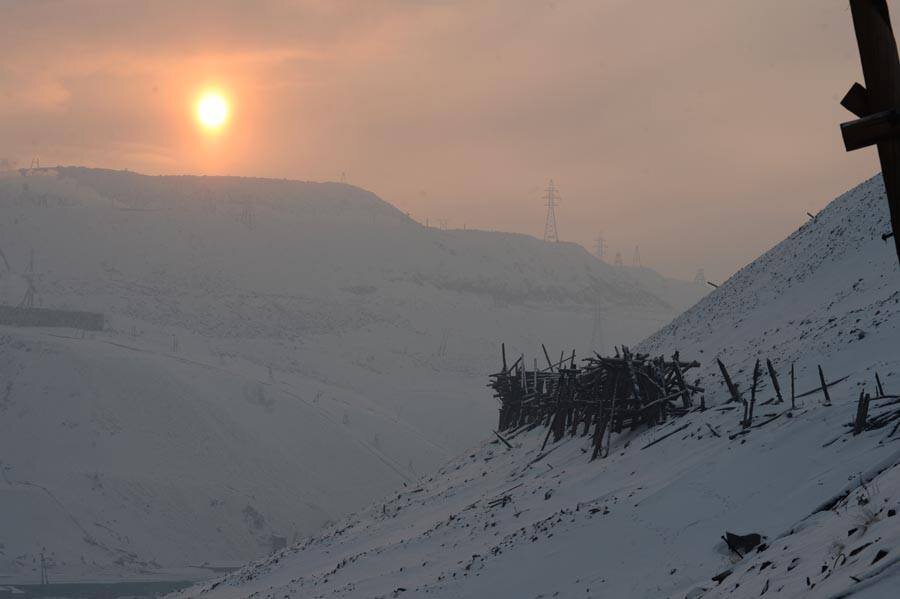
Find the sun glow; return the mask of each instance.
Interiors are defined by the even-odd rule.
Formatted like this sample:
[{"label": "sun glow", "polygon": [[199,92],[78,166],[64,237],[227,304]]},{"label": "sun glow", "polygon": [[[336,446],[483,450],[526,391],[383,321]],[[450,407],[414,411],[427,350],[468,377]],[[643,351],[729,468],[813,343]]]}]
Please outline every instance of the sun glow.
[{"label": "sun glow", "polygon": [[214,91],[207,91],[201,95],[196,105],[196,117],[200,125],[205,129],[209,131],[218,131],[224,126],[228,119],[229,115],[229,106],[227,100],[221,93]]}]

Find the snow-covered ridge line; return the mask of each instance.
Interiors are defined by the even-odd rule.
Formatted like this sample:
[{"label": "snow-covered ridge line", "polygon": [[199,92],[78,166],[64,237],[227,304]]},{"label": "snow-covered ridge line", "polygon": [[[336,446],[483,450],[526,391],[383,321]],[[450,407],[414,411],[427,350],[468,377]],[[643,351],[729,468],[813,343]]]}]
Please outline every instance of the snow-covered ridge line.
[{"label": "snow-covered ridge line", "polygon": [[[321,534],[240,571],[184,592],[183,596],[216,598],[335,597],[659,597],[688,598],[781,596],[894,598],[900,573],[895,554],[900,546],[900,466],[893,466],[897,441],[889,427],[851,434],[860,389],[873,387],[876,370],[889,394],[900,390],[900,274],[892,248],[880,239],[887,217],[881,184],[876,177],[844,195],[807,224],[636,349],[648,354],[698,357],[708,410],[691,412],[661,429],[629,431],[613,437],[609,457],[590,463],[590,439],[567,436],[541,454],[545,430],[525,431],[510,439],[511,450],[495,439],[476,447],[410,489],[357,514]],[[761,390],[756,416],[766,425],[746,430],[730,404],[715,358],[721,358],[745,391],[755,360],[769,358],[782,376],[795,364],[797,393],[818,386],[818,365],[833,379],[849,377],[830,391],[830,406],[817,393],[798,399],[795,410],[771,403],[772,388]],[[721,539],[725,532],[761,534],[764,548],[738,557]],[[816,511],[849,488],[854,489],[830,510]],[[897,409],[887,399],[871,414]]]},{"label": "snow-covered ridge line", "polygon": [[0,174],[0,245],[10,268],[0,259],[0,304],[18,305],[33,281],[35,306],[102,313],[107,326],[98,332],[0,327],[0,506],[0,575],[15,581],[33,580],[32,565],[43,550],[51,564],[51,580],[136,576],[183,580],[211,573],[185,565],[232,566],[298,540],[445,462],[488,432],[494,408],[483,396],[482,365],[496,362],[501,338],[520,352],[539,343],[591,345],[602,307],[604,337],[637,340],[664,323],[705,291],[689,283],[656,280],[646,285],[598,260],[575,244],[547,244],[526,235],[428,229],[369,192],[345,184],[216,177],[147,177],[133,173],[67,167]]}]

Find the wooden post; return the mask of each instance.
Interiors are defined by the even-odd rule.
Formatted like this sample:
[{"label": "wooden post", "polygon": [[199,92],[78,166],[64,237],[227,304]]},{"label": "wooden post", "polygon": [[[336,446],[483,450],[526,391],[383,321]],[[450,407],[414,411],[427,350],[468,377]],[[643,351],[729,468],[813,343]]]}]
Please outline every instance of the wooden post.
[{"label": "wooden post", "polygon": [[879,397],[883,397],[885,394],[883,386],[879,375],[877,370],[875,374],[876,382],[876,392]]},{"label": "wooden post", "polygon": [[791,368],[791,408],[796,410],[795,401],[795,371],[794,364],[792,361]]},{"label": "wooden post", "polygon": [[783,399],[776,373],[771,361],[767,358],[767,368],[775,390],[778,402],[778,403],[782,403]]},{"label": "wooden post", "polygon": [[821,365],[819,365],[818,368],[819,377],[822,385],[821,389],[824,395],[825,399],[825,404],[823,405],[829,406],[831,405],[831,401],[823,371]]},{"label": "wooden post", "polygon": [[860,394],[857,409],[857,414],[854,421],[853,434],[858,435],[865,429],[870,398],[869,394],[866,394],[864,388]]},{"label": "wooden post", "polygon": [[900,139],[896,125],[900,116],[900,61],[886,0],[849,0],[866,87],[855,84],[845,98],[842,104],[860,117],[860,121],[842,124],[842,132],[856,138],[844,145],[856,148],[871,145],[877,145],[890,212],[896,252],[900,261]]},{"label": "wooden post", "polygon": [[717,362],[731,396],[731,401],[742,403],[744,403],[736,387],[733,383],[731,378],[725,366],[721,360],[717,358]]},{"label": "wooden post", "polygon": [[754,368],[752,380],[751,397],[749,408],[746,412],[746,416],[744,426],[746,429],[752,425],[753,414],[756,401],[756,394],[760,372],[760,360],[757,358]]}]

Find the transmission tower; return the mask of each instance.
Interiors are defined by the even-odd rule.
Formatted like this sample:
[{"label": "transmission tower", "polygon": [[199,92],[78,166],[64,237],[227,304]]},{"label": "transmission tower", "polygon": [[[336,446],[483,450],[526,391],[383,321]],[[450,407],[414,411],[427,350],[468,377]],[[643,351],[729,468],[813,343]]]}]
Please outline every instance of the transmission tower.
[{"label": "transmission tower", "polygon": [[705,276],[704,268],[699,268],[695,276],[694,282],[700,285],[706,284],[707,280]]},{"label": "transmission tower", "polygon": [[605,239],[602,233],[596,237],[594,249],[596,255],[600,260],[604,259],[606,251],[606,244]]},{"label": "transmission tower", "polygon": [[635,249],[633,255],[632,266],[636,268],[641,268],[642,266],[639,249],[639,246],[635,246]]},{"label": "transmission tower", "polygon": [[615,256],[614,263],[615,266],[620,268],[624,266],[622,257],[621,252],[617,252]]},{"label": "transmission tower", "polygon": [[556,214],[555,209],[558,204],[559,197],[558,192],[553,180],[551,179],[545,192],[544,200],[546,200],[547,212],[544,235],[544,242],[559,242],[558,236]]}]

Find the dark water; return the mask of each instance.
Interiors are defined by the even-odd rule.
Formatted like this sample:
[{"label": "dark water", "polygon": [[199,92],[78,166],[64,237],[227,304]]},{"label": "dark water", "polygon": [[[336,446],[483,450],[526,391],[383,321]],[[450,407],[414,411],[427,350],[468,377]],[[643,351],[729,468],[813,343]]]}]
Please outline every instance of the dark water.
[{"label": "dark water", "polygon": [[32,599],[36,598],[49,599],[116,599],[133,598],[148,599],[158,597],[187,587],[194,583],[187,581],[130,581],[128,582],[102,583],[61,583],[41,585],[5,585],[0,582],[0,599]]}]

